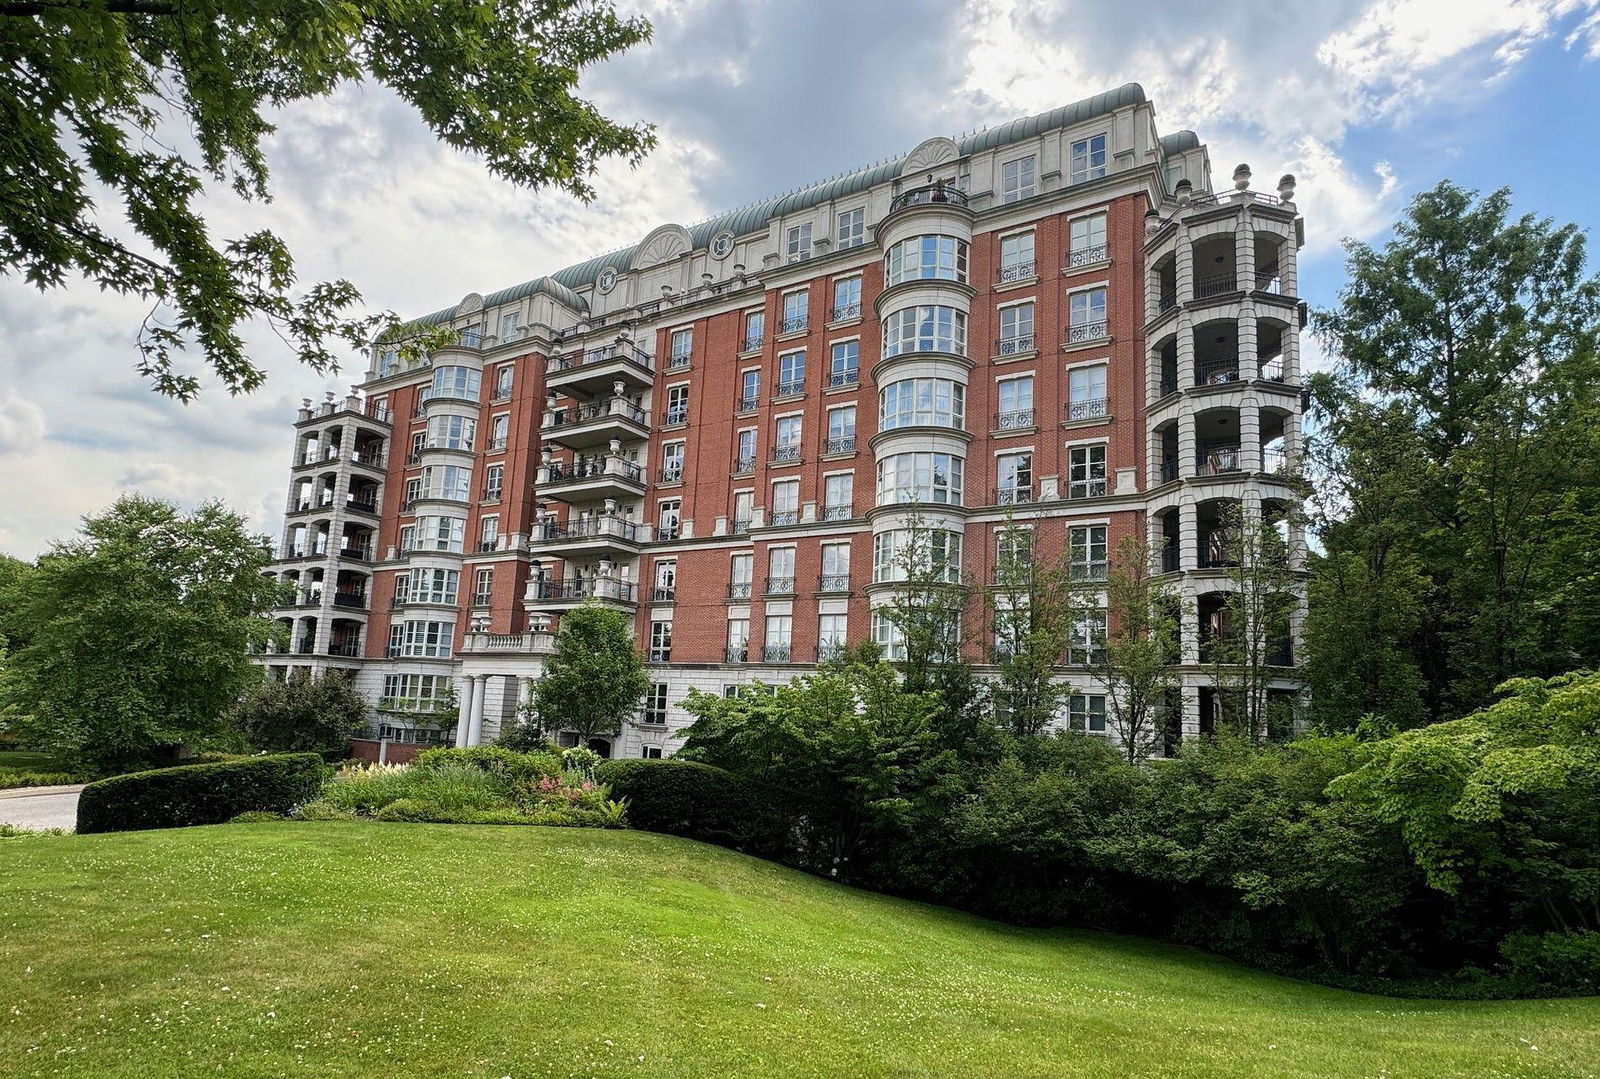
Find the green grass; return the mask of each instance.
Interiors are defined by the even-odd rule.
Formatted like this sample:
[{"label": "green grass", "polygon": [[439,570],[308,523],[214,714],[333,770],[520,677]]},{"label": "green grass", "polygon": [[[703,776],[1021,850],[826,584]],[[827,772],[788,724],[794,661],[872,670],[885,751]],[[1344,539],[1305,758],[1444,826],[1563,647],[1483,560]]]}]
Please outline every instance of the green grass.
[{"label": "green grass", "polygon": [[1046,1077],[1490,1077],[1593,1076],[1600,1067],[1600,999],[1498,1003],[1405,1001],[1342,992],[1269,976],[1191,951],[1106,935],[1008,928],[940,909],[853,891],[709,846],[640,832],[346,823],[284,823],[0,841],[0,1071],[9,1076],[379,1076],[659,1076]]},{"label": "green grass", "polygon": [[52,755],[38,752],[14,750],[2,750],[0,754],[0,789],[74,783],[83,781],[85,777],[65,767]]}]

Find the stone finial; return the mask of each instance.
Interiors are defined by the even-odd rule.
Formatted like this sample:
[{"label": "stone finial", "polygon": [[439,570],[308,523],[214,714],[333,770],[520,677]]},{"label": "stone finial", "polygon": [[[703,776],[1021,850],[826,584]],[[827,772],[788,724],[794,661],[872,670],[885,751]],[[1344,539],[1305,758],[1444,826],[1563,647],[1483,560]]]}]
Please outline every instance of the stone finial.
[{"label": "stone finial", "polygon": [[1278,182],[1278,193],[1281,200],[1286,203],[1294,201],[1296,186],[1296,180],[1293,174],[1284,174]]},{"label": "stone finial", "polygon": [[1186,178],[1180,180],[1175,184],[1174,193],[1176,198],[1180,205],[1186,205],[1190,202],[1192,195],[1192,183]]},{"label": "stone finial", "polygon": [[325,393],[325,401],[329,403],[333,402],[335,398],[335,392],[331,390],[327,390]]},{"label": "stone finial", "polygon": [[306,410],[310,410],[312,406],[312,399],[308,397],[306,398],[302,398],[301,408]]},{"label": "stone finial", "polygon": [[619,439],[613,438],[609,440],[608,447],[610,455],[616,457],[621,457],[621,443]]},{"label": "stone finial", "polygon": [[1249,188],[1252,172],[1247,164],[1242,163],[1236,166],[1232,177],[1235,189],[1243,192]]},{"label": "stone finial", "polygon": [[1160,228],[1161,222],[1161,218],[1159,212],[1152,207],[1145,215],[1144,221],[1145,225],[1145,231],[1147,236],[1153,235]]},{"label": "stone finial", "polygon": [[703,287],[709,287],[712,283],[714,279],[713,275],[708,272],[700,274]]}]

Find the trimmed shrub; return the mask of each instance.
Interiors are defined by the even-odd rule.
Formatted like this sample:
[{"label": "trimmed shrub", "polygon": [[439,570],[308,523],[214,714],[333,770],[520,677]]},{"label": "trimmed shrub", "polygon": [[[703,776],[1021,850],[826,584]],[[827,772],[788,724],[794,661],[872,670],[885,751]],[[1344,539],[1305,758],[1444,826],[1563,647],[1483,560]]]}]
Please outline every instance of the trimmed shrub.
[{"label": "trimmed shrub", "polygon": [[629,759],[604,761],[596,770],[597,779],[609,786],[612,798],[625,799],[630,826],[758,852],[777,850],[784,831],[781,819],[748,783],[726,770],[701,763],[673,759],[657,760]]},{"label": "trimmed shrub", "polygon": [[495,745],[487,745],[465,748],[439,748],[427,750],[419,754],[413,762],[413,767],[424,771],[437,770],[453,766],[467,766],[506,777],[514,781],[534,781],[543,777],[559,777],[562,772],[562,760],[553,753],[520,753]]},{"label": "trimmed shrub", "polygon": [[40,772],[0,770],[0,789],[9,789],[72,785],[85,782],[90,777],[80,773],[68,772]]},{"label": "trimmed shrub", "polygon": [[219,763],[182,766],[113,777],[86,785],[79,799],[77,829],[81,834],[223,823],[246,811],[286,812],[318,795],[326,771],[320,757],[312,752],[247,758]]},{"label": "trimmed shrub", "polygon": [[1500,948],[1509,966],[1509,975],[1513,981],[1524,981],[1545,990],[1552,989],[1563,993],[1600,994],[1600,932],[1581,929],[1540,934],[1518,934],[1508,937]]},{"label": "trimmed shrub", "polygon": [[229,823],[239,824],[276,822],[286,819],[282,814],[269,811],[252,810],[241,813],[230,819]]}]

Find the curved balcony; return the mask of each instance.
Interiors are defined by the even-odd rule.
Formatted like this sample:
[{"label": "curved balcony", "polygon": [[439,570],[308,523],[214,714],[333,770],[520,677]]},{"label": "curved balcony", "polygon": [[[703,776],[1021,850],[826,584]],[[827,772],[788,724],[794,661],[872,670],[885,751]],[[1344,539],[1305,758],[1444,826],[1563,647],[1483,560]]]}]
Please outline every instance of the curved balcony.
[{"label": "curved balcony", "polygon": [[970,202],[967,193],[954,186],[942,183],[935,183],[904,191],[894,197],[891,202],[890,212],[903,208],[928,205],[933,206],[954,206],[966,208]]},{"label": "curved balcony", "polygon": [[889,211],[874,227],[874,235],[884,250],[917,233],[933,232],[956,236],[970,241],[974,212],[969,205],[969,195],[952,185],[933,183],[906,189],[893,197]]}]

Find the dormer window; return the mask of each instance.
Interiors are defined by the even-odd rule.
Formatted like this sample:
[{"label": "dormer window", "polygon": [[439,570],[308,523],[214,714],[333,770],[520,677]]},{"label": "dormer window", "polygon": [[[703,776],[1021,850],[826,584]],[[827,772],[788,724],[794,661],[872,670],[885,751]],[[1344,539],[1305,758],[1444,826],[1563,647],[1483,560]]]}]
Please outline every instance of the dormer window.
[{"label": "dormer window", "polygon": [[1035,193],[1036,159],[1032,154],[1028,156],[1004,163],[1002,167],[1001,199],[1002,203],[1009,203],[1032,197]]},{"label": "dormer window", "polygon": [[1106,176],[1107,152],[1107,142],[1106,135],[1100,134],[1073,143],[1071,147],[1071,180],[1074,184]]},{"label": "dormer window", "polygon": [[808,258],[811,252],[811,243],[812,227],[810,222],[802,225],[789,228],[787,232],[786,253],[787,261],[792,262]]}]

